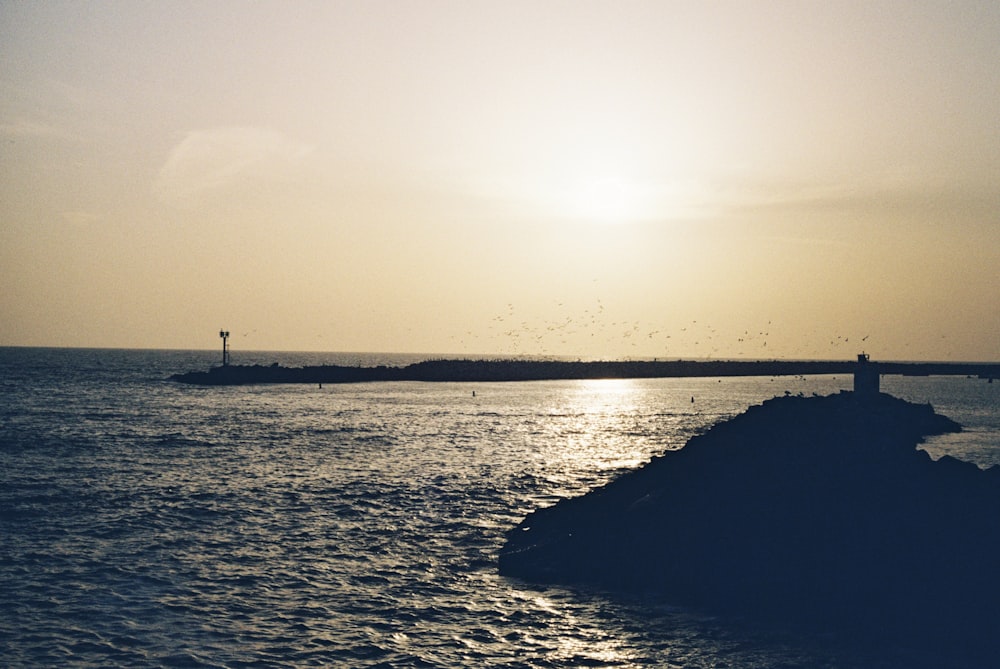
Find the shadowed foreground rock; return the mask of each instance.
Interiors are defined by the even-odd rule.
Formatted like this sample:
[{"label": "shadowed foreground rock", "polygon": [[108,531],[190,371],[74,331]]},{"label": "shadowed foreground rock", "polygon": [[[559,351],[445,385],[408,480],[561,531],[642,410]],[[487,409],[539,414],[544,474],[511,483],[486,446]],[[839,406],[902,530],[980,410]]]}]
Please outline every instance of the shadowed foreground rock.
[{"label": "shadowed foreground rock", "polygon": [[714,612],[864,631],[881,638],[926,642],[940,648],[993,648],[1000,625],[1000,467],[983,470],[947,456],[936,462],[916,447],[923,436],[959,430],[957,423],[934,413],[930,405],[916,405],[882,394],[860,403],[851,392],[825,397],[772,399],[691,439],[683,449],[665,455],[593,492],[532,513],[510,533],[500,557],[500,573],[536,582],[587,585],[661,595],[675,602]]}]

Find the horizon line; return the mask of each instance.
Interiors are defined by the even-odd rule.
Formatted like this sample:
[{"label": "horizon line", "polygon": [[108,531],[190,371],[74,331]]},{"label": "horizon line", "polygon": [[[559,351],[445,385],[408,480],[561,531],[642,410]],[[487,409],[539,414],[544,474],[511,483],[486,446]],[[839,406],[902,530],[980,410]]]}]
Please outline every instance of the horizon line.
[{"label": "horizon line", "polygon": [[[341,351],[274,349],[247,349],[240,352],[248,354],[346,355],[426,357],[427,360],[508,360],[529,359],[537,361],[548,360],[566,362],[792,362],[800,363],[811,362],[854,362],[854,357],[805,358],[777,357],[766,358],[752,357],[646,356],[597,357],[568,354],[526,353],[453,353],[389,351]],[[0,348],[109,351],[164,351],[187,352],[218,352],[218,348],[146,347],[116,346],[77,346],[0,344]],[[1000,360],[895,359],[891,358],[873,358],[873,362],[901,364],[956,364],[995,365],[1000,364]]]}]

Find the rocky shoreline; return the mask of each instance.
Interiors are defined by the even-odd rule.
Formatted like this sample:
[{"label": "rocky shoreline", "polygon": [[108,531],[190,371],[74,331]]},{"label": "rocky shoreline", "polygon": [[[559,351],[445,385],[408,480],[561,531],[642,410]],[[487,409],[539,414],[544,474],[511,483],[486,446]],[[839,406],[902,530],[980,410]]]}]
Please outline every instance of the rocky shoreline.
[{"label": "rocky shoreline", "polygon": [[670,452],[590,493],[534,512],[510,532],[498,562],[501,574],[539,583],[589,586],[654,596],[713,613],[837,628],[951,649],[997,651],[996,631],[1000,623],[1000,466],[985,470],[947,456],[936,462],[916,446],[926,436],[962,429],[956,423],[935,413],[930,405],[917,405],[883,394],[863,400],[850,391],[824,397],[784,397],[772,399],[691,439],[683,449]]}]

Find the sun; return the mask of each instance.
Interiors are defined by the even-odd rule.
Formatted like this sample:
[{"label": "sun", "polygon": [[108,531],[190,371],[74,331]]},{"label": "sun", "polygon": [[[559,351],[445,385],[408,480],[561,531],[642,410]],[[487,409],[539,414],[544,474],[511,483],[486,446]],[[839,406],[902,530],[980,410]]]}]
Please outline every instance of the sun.
[{"label": "sun", "polygon": [[634,183],[619,177],[607,176],[579,178],[560,189],[557,206],[563,214],[573,219],[594,223],[611,224],[620,224],[635,221],[643,215],[644,199],[642,192]]},{"label": "sun", "polygon": [[648,178],[637,178],[632,171],[573,169],[557,170],[551,169],[539,169],[536,174],[523,174],[506,192],[513,195],[512,200],[521,203],[527,212],[563,222],[612,226],[647,222],[660,216],[664,204],[663,189]]}]

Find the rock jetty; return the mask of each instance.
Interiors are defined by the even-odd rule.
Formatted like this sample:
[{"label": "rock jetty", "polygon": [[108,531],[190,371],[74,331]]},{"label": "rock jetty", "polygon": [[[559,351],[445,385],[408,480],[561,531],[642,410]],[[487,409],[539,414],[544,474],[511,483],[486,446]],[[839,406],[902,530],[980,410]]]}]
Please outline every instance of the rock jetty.
[{"label": "rock jetty", "polygon": [[[280,383],[345,383],[383,381],[432,381],[469,382],[636,378],[751,376],[782,376],[854,373],[856,364],[851,361],[731,361],[721,360],[701,361],[679,360],[645,361],[576,361],[520,359],[435,359],[402,366],[377,366],[369,367],[328,365],[289,367],[278,365],[226,365],[170,376],[173,381],[201,385],[234,385]],[[1000,377],[1000,363],[879,363],[880,374],[928,375],[933,374],[974,375],[989,378]]]},{"label": "rock jetty", "polygon": [[683,449],[672,451],[590,493],[534,512],[509,533],[499,559],[500,573],[534,582],[589,586],[655,595],[681,605],[719,614],[837,628],[951,648],[996,648],[995,634],[1000,627],[1000,466],[985,470],[947,456],[935,461],[917,446],[924,436],[961,430],[960,426],[931,409],[883,394],[864,400],[847,391],[824,397],[781,397],[766,401],[690,440]]}]

